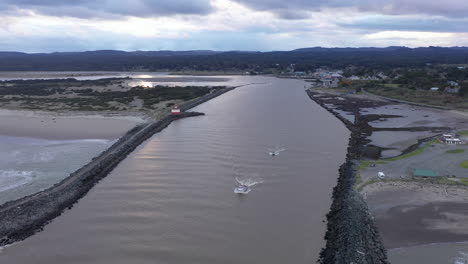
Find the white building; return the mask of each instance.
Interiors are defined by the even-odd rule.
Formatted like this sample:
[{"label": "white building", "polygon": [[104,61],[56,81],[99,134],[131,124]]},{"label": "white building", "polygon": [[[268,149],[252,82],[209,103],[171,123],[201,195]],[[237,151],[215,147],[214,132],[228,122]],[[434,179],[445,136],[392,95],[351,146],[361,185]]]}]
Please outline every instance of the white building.
[{"label": "white building", "polygon": [[445,143],[449,145],[456,145],[461,144],[463,143],[461,139],[457,138],[456,139],[456,135],[452,133],[442,134],[442,141]]}]

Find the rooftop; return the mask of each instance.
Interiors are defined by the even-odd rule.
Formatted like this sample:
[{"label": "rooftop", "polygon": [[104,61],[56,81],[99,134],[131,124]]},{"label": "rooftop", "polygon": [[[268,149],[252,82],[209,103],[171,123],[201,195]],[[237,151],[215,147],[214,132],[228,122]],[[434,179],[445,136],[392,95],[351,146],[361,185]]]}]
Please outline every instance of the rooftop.
[{"label": "rooftop", "polygon": [[413,173],[413,176],[418,177],[436,177],[437,175],[434,171],[430,170],[416,169],[415,169]]}]

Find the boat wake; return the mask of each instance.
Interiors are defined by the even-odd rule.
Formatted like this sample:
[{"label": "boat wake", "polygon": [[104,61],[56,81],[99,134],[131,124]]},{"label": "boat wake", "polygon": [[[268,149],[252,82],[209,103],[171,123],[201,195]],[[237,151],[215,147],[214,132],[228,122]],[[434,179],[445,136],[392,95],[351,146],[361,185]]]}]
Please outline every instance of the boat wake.
[{"label": "boat wake", "polygon": [[268,152],[270,156],[277,156],[281,154],[281,152],[285,151],[287,149],[283,148],[277,148],[273,149],[268,149]]},{"label": "boat wake", "polygon": [[260,184],[264,182],[263,180],[257,180],[250,178],[242,179],[236,178],[236,182],[240,185],[249,187],[250,188],[256,185]]}]

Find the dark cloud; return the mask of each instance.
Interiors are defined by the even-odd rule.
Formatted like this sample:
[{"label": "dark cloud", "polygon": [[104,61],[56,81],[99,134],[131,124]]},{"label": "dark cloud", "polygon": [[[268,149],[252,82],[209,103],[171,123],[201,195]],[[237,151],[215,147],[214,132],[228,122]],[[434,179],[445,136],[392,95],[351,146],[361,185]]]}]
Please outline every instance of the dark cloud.
[{"label": "dark cloud", "polygon": [[0,0],[0,10],[5,11],[12,11],[24,9],[29,10],[48,15],[57,16],[65,16],[85,18],[116,18],[124,16],[151,17],[152,16],[168,16],[180,14],[196,14],[203,15],[212,12],[214,8],[211,4],[210,0]]},{"label": "dark cloud", "polygon": [[460,18],[462,19],[425,18],[408,18],[393,16],[385,16],[380,15],[374,16],[363,17],[356,19],[352,22],[344,24],[345,23],[339,23],[338,25],[343,27],[365,29],[375,31],[410,31],[433,32],[459,32],[463,33],[468,32],[468,19]]},{"label": "dark cloud", "polygon": [[423,14],[450,17],[468,17],[468,1],[464,0],[447,0],[443,1],[437,0],[287,0],[233,0],[254,9],[274,12],[281,17],[287,19],[291,17],[296,18],[292,13],[298,13],[298,17],[303,17],[305,11],[319,11],[328,8],[355,8],[361,11],[392,15]]}]

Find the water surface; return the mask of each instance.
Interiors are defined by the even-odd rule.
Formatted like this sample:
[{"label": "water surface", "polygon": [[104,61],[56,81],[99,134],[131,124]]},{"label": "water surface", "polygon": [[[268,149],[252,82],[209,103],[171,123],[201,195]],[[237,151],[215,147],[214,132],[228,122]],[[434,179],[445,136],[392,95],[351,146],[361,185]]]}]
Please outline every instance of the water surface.
[{"label": "water surface", "polygon": [[[304,91],[304,81],[262,77],[240,77],[244,83],[268,83],[242,87],[221,96],[194,109],[207,115],[177,121],[139,147],[72,209],[66,212],[47,226],[44,231],[22,242],[5,249],[0,255],[0,263],[33,263],[37,264],[72,263],[128,263],[227,264],[250,263],[254,264],[313,263],[317,260],[320,248],[324,245],[325,215],[329,210],[332,187],[336,184],[338,167],[344,161],[349,134],[345,127],[333,116],[310,100]],[[233,193],[235,178],[260,182],[244,197]],[[281,147],[287,149],[276,157],[268,156],[267,148]]]}]

